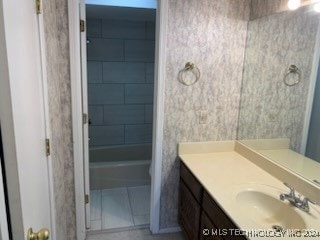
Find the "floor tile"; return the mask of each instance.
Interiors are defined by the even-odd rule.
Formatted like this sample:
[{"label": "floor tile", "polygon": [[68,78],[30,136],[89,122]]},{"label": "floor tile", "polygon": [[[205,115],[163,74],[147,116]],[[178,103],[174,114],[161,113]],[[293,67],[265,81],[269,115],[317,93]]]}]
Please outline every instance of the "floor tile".
[{"label": "floor tile", "polygon": [[128,188],[130,202],[132,210],[133,215],[146,215],[150,213],[150,204],[151,186],[149,185],[145,186],[131,187]]},{"label": "floor tile", "polygon": [[90,220],[100,220],[101,222],[101,190],[94,190],[90,191]]},{"label": "floor tile", "polygon": [[134,224],[135,226],[146,225],[150,224],[150,214],[145,214],[147,215],[133,215]]},{"label": "floor tile", "polygon": [[128,193],[126,188],[116,188],[110,189],[102,190],[102,229],[120,228],[134,226],[133,220],[130,207]]},{"label": "floor tile", "polygon": [[101,230],[102,229],[101,226],[101,220],[91,220],[91,225],[90,230]]}]

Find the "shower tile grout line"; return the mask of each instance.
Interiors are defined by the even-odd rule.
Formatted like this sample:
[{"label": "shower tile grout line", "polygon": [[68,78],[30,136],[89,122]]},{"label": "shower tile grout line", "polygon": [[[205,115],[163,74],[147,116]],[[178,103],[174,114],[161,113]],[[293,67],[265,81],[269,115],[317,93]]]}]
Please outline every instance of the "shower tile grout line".
[{"label": "shower tile grout line", "polygon": [[127,190],[129,204],[131,216],[132,222],[134,226],[136,226],[133,215],[132,206],[131,200],[129,192],[128,187],[126,187],[126,192]]},{"label": "shower tile grout line", "polygon": [[100,231],[102,228],[102,190],[98,190],[100,191]]}]

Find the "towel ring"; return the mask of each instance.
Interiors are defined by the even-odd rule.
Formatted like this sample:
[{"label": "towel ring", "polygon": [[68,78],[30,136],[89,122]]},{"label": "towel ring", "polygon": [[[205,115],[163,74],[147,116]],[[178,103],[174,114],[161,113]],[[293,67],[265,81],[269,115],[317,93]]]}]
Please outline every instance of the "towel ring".
[{"label": "towel ring", "polygon": [[[195,66],[194,63],[190,62],[187,62],[184,68],[185,69],[180,70],[179,73],[179,82],[187,86],[190,86],[195,84],[200,78],[201,73],[198,67]],[[190,83],[186,82],[184,77],[184,73],[189,72],[187,71],[191,71],[195,76],[195,80],[194,81]]]},{"label": "towel ring", "polygon": [[[285,84],[285,85],[289,86],[293,86],[298,84],[299,82],[300,84],[301,78],[301,70],[295,65],[290,65],[287,72],[284,77],[283,81]],[[292,74],[297,74],[297,77],[295,81],[289,81],[288,76]]]}]

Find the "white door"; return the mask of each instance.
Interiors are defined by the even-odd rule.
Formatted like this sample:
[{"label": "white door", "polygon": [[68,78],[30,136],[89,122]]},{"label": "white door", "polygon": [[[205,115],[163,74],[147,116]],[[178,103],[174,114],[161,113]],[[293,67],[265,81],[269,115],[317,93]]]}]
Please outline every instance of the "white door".
[{"label": "white door", "polygon": [[[87,199],[89,200],[90,198],[89,165],[89,131],[88,124],[89,126],[88,107],[88,94],[87,71],[87,49],[86,45],[87,43],[86,30],[86,26],[84,26],[84,31],[80,32],[81,50],[80,49],[81,56],[81,64],[82,96],[82,111],[86,119],[83,123],[83,145],[84,167],[84,184],[85,182],[84,191]],[[85,223],[87,229],[90,229],[91,225],[90,218],[90,201],[86,201],[85,209],[86,219]],[[86,15],[85,0],[80,0],[80,19],[84,21],[86,20]]]},{"label": "white door", "polygon": [[[52,228],[51,221],[51,215],[49,175],[49,165],[45,147],[46,133],[44,96],[43,75],[43,71],[41,49],[39,17],[36,11],[36,0],[0,0],[0,28],[1,32],[0,34],[4,41],[0,41],[2,48],[7,52],[1,52],[1,62],[6,64],[1,67],[6,70],[0,72],[1,77],[0,86],[0,119],[3,130],[3,143],[5,160],[10,166],[15,160],[18,176],[19,190],[20,198],[23,230],[24,239],[26,239],[28,229],[31,228],[36,232],[43,228],[48,228],[50,232]],[[10,175],[7,171],[8,181],[15,181]],[[51,234],[50,239],[54,239]]]},{"label": "white door", "polygon": [[0,160],[0,240],[5,239],[9,239],[9,237],[7,221],[6,209],[4,191],[4,187],[2,179],[2,173],[1,158]]}]

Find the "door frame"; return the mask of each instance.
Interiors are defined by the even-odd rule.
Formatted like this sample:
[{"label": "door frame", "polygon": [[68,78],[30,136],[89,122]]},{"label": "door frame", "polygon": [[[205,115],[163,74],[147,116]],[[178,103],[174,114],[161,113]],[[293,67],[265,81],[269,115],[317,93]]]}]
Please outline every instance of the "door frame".
[{"label": "door frame", "polygon": [[[82,116],[83,125],[82,123],[83,143],[83,155],[84,177],[84,193],[89,201],[90,195],[90,182],[89,159],[89,128],[88,105],[88,82],[87,78],[81,78],[82,93],[82,112],[87,114]],[[86,50],[87,42],[86,31],[80,33],[80,47],[81,69],[81,76],[87,76],[87,54]],[[85,203],[85,223],[86,229],[90,229],[91,227],[90,202]],[[86,19],[86,8],[85,4],[86,0],[80,0],[80,19]],[[87,99],[87,101],[83,100]]]},{"label": "door frame", "polygon": [[[77,239],[84,240],[86,236],[85,213],[85,202],[84,197],[85,193],[84,168],[84,156],[83,152],[84,148],[83,139],[84,136],[82,131],[83,125],[81,75],[82,71],[81,69],[80,40],[80,30],[79,26],[80,18],[80,0],[68,0],[69,24],[70,56],[71,90],[72,94],[72,111],[73,133],[74,164],[75,190],[77,233]],[[152,164],[151,171],[151,192],[150,215],[150,229],[152,233],[159,233],[160,229],[160,208],[161,186],[162,156],[163,133],[164,115],[164,99],[166,59],[167,26],[168,6],[168,0],[158,0],[156,15],[156,33],[155,56],[155,72],[153,122]]]},{"label": "door frame", "polygon": [[[12,23],[18,16],[22,22],[24,17],[23,12],[30,11],[29,6],[34,10],[32,14],[36,14],[35,1],[28,1],[20,7],[21,12],[11,6],[18,3],[11,1],[9,6],[8,1],[0,0],[0,32],[4,34],[0,34],[0,51],[2,56],[0,58],[0,74],[3,81],[0,81],[0,118],[2,129],[2,137],[7,185],[12,233],[14,239],[25,239],[26,234],[25,230],[27,226],[23,219],[23,208],[22,203],[23,192],[27,192],[26,186],[21,186],[21,172],[23,167],[21,157],[22,153],[27,149],[23,146],[17,146],[17,142],[22,135],[17,130],[17,122],[15,126],[14,124],[20,116],[13,115],[13,100],[15,101],[20,98],[12,93],[16,86],[12,84],[12,77],[10,74],[9,66],[12,68],[12,59],[16,57],[11,47],[8,53],[7,36],[12,36],[17,29],[11,28],[4,24],[7,22]],[[50,138],[49,114],[46,61],[45,36],[43,14],[41,13],[36,15],[38,25],[31,29],[35,31],[30,34],[36,34],[37,48],[39,52],[39,85],[34,87],[39,87],[41,107],[41,115],[43,115],[43,132],[42,139]],[[56,218],[53,184],[53,173],[51,156],[45,157],[48,183],[46,191],[48,191],[48,220],[49,226],[44,226],[50,228],[50,238],[55,239],[56,233],[55,216]],[[23,68],[26,69],[33,66],[34,62],[25,60]],[[28,116],[33,114],[32,107],[28,111]],[[21,66],[13,66],[16,68]]]},{"label": "door frame", "polygon": [[10,173],[11,179],[7,179],[8,197],[14,200],[14,202],[10,203],[10,209],[11,221],[15,223],[15,226],[12,225],[12,232],[13,236],[16,236],[21,239],[24,235],[23,229],[22,214],[20,194],[20,189],[18,175],[18,170],[16,154],[16,149],[14,136],[14,132],[12,111],[12,107],[10,91],[9,78],[9,67],[7,49],[5,35],[4,16],[4,9],[3,2],[4,1],[0,0],[0,53],[1,51],[0,60],[0,74],[1,78],[0,85],[0,117],[2,132],[2,137],[3,145],[7,144],[7,148],[3,150],[5,157],[11,159],[11,164],[6,166],[6,173]]}]

